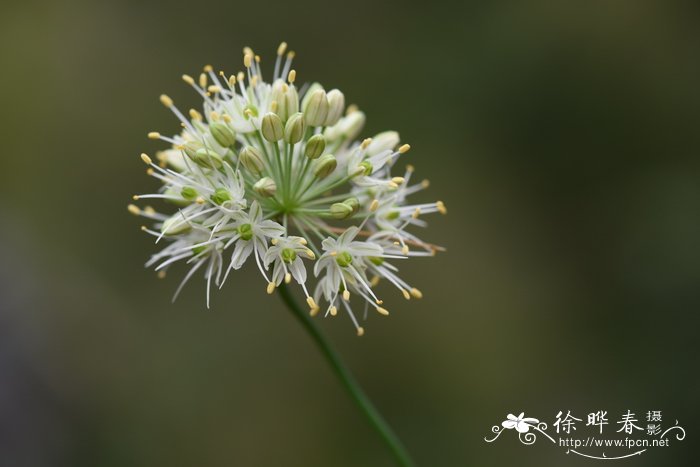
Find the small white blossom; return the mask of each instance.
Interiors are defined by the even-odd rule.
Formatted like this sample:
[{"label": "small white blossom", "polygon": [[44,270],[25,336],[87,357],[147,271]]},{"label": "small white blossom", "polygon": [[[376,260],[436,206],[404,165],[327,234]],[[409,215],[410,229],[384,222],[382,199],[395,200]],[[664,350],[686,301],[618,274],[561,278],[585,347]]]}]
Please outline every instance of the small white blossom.
[{"label": "small white blossom", "polygon": [[[434,212],[446,213],[444,203],[409,204],[408,197],[427,187],[427,182],[410,183],[414,167],[408,165],[401,177],[390,173],[399,158],[411,148],[406,144],[400,145],[399,133],[388,131],[358,142],[366,117],[355,106],[345,107],[346,97],[337,89],[326,91],[318,82],[298,89],[292,63],[294,56],[283,43],[279,48],[271,81],[264,80],[259,57],[249,48],[244,48],[244,71],[228,76],[208,66],[195,78],[184,74],[183,79],[203,100],[201,108],[182,112],[166,94],[159,99],[181,123],[178,131],[171,136],[150,131],[149,138],[166,142],[170,146],[156,153],[156,162],[143,153],[149,174],[162,184],[156,192],[133,196],[135,200],[153,199],[163,203],[163,214],[148,206],[129,205],[129,211],[152,221],[154,226],[142,228],[167,246],[150,258],[146,266],[154,266],[160,275],[179,262],[189,267],[174,297],[197,271],[203,271],[207,286],[207,307],[212,284],[222,287],[230,273],[253,261],[266,282],[270,294],[283,283],[297,282],[306,296],[312,315],[325,308],[325,315],[336,316],[339,308],[344,308],[360,335],[365,332],[350,304],[353,296],[360,296],[366,320],[369,307],[384,315],[388,314],[375,289],[382,278],[398,289],[405,298],[420,298],[423,294],[399,277],[398,269],[391,261],[430,255],[441,249],[419,238],[412,230],[427,227],[421,216]],[[306,263],[313,266],[315,284],[313,298],[309,293]]]}]

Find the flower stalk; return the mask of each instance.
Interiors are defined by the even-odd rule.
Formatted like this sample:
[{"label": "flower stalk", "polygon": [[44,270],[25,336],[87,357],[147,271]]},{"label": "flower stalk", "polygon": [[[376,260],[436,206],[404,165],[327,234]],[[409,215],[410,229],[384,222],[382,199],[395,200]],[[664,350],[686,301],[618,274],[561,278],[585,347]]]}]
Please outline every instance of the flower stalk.
[{"label": "flower stalk", "polygon": [[280,297],[289,310],[298,320],[307,332],[331,367],[334,373],[342,385],[390,450],[399,466],[406,467],[414,467],[415,465],[408,452],[398,437],[391,428],[362,389],[357,381],[309,315],[307,311],[301,308],[292,296],[288,288],[283,284],[278,289]]}]

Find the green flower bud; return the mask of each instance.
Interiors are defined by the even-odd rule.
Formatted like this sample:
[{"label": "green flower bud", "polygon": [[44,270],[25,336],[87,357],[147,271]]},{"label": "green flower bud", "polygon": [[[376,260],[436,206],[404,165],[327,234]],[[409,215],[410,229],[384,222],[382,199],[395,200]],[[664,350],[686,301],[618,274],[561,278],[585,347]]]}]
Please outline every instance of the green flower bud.
[{"label": "green flower bud", "polygon": [[288,143],[295,144],[302,140],[305,130],[305,124],[303,114],[299,113],[294,113],[296,114],[291,115],[289,119],[286,123],[284,133],[284,140]]},{"label": "green flower bud", "polygon": [[393,211],[391,212],[390,212],[384,217],[388,220],[395,220],[399,218],[400,216],[400,212],[398,211]]},{"label": "green flower bud", "polygon": [[320,89],[313,92],[306,103],[307,104],[303,111],[305,120],[308,125],[316,127],[324,125],[329,109],[329,103],[324,90]]},{"label": "green flower bud", "polygon": [[381,266],[384,262],[384,258],[380,257],[368,257],[369,261],[373,263],[373,264],[377,266]]},{"label": "green flower bud", "polygon": [[191,204],[191,202],[186,199],[182,199],[181,192],[177,187],[173,185],[168,187],[163,194],[170,198],[166,198],[165,201],[174,205],[183,207]]},{"label": "green flower bud", "polygon": [[261,128],[263,136],[266,140],[272,142],[276,142],[280,140],[284,137],[284,129],[282,121],[278,115],[270,112],[265,115],[262,120]]},{"label": "green flower bud", "polygon": [[211,201],[218,205],[220,205],[227,201],[231,200],[230,192],[225,188],[221,187],[216,189],[214,193],[210,196]]},{"label": "green flower bud", "polygon": [[353,260],[352,256],[347,252],[341,252],[336,255],[336,261],[339,266],[343,267],[347,267],[351,265]]},{"label": "green flower bud", "polygon": [[225,124],[218,122],[214,122],[209,125],[210,131],[213,137],[221,146],[226,147],[231,147],[235,145],[236,141],[236,137],[234,131]]},{"label": "green flower bud", "polygon": [[286,113],[286,117],[288,118],[299,111],[299,99],[297,91],[294,86],[290,86],[287,91],[284,95],[284,99]]},{"label": "green flower bud", "polygon": [[304,95],[304,97],[301,103],[301,107],[302,109],[306,109],[308,105],[308,103],[313,93],[319,90],[324,90],[323,86],[319,83],[317,82],[313,82],[306,91]]},{"label": "green flower bud", "polygon": [[187,231],[191,229],[191,227],[189,223],[185,221],[180,213],[177,213],[172,216],[164,221],[161,227],[161,233],[168,236],[172,235],[176,235]]},{"label": "green flower bud", "polygon": [[222,157],[211,149],[204,147],[202,147],[195,152],[193,156],[189,156],[196,164],[202,167],[218,169],[222,167]]},{"label": "green flower bud", "polygon": [[263,171],[264,167],[263,157],[261,153],[257,148],[249,146],[245,146],[241,151],[239,155],[239,161],[242,166],[250,172],[255,175],[259,175]]},{"label": "green flower bud", "polygon": [[343,202],[341,203],[335,203],[330,206],[330,212],[331,216],[337,219],[345,219],[353,214],[353,207]]},{"label": "green flower bud", "polygon": [[337,165],[336,157],[330,154],[327,154],[318,159],[314,172],[317,177],[322,179],[326,177],[332,173],[336,169]]},{"label": "green flower bud", "polygon": [[183,198],[189,201],[193,201],[197,198],[198,194],[197,190],[192,187],[186,186],[185,186],[181,189],[180,193]]},{"label": "green flower bud", "polygon": [[267,197],[271,197],[275,195],[277,188],[276,184],[274,180],[268,177],[263,177],[254,184],[253,188],[256,192],[262,196]]},{"label": "green flower bud", "polygon": [[324,136],[319,134],[313,136],[307,141],[304,153],[305,156],[310,159],[316,159],[322,155],[324,151],[326,146],[326,142]]},{"label": "green flower bud", "polygon": [[281,256],[283,261],[288,264],[293,262],[296,258],[297,254],[293,249],[289,248],[284,248],[281,252]]},{"label": "green flower bud", "polygon": [[328,92],[327,97],[329,105],[329,110],[325,122],[325,126],[330,126],[334,125],[338,122],[342,115],[345,108],[345,99],[343,93],[336,89],[334,89]]},{"label": "green flower bud", "polygon": [[253,236],[252,225],[247,223],[239,226],[237,230],[241,239],[247,241],[251,240]]},{"label": "green flower bud", "polygon": [[192,159],[196,158],[196,153],[199,149],[203,148],[203,145],[197,141],[191,141],[186,143],[185,142],[183,149],[186,155]]},{"label": "green flower bud", "polygon": [[359,201],[357,198],[353,197],[347,199],[343,201],[343,203],[351,207],[353,211],[353,215],[359,211],[360,205]]}]

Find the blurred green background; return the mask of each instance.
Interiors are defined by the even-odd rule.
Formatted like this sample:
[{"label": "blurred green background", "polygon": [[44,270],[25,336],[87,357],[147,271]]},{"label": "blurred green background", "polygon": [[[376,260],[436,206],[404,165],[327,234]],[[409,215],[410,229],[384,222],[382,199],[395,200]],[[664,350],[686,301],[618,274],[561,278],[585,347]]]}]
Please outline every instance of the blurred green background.
[{"label": "blurred green background", "polygon": [[209,63],[233,73],[241,68],[241,47],[250,44],[269,66],[281,39],[297,52],[298,81],[315,80],[340,89],[369,115],[365,136],[393,128],[414,148],[405,158],[433,183],[424,199],[444,199],[450,215],[432,218],[428,238],[449,248],[435,259],[412,261],[404,271],[426,294],[422,301],[403,302],[396,293],[390,319],[371,319],[361,340],[346,320],[321,320],[321,324],[421,466],[584,465],[599,462],[570,456],[549,445],[521,446],[513,435],[488,445],[482,438],[509,413],[525,413],[551,423],[559,409],[581,415],[600,409],[609,410],[612,424],[622,411],[663,410],[667,426],[675,419],[689,431],[686,440],[623,462],[627,465],[697,465],[698,370],[700,291],[700,8],[697,2],[656,1],[392,2],[97,2],[28,0],[0,5],[1,122],[0,213],[0,466],[389,466],[389,454],[339,386],[301,328],[253,272],[240,274],[213,298],[213,311],[205,310],[203,281],[194,279],[174,306],[169,303],[179,274],[160,280],[142,265],[155,246],[125,209],[131,195],[152,187],[138,155],[162,147],[146,138],[146,131],[174,132],[178,124],[156,99],[165,91],[186,108],[200,103],[179,77]]}]

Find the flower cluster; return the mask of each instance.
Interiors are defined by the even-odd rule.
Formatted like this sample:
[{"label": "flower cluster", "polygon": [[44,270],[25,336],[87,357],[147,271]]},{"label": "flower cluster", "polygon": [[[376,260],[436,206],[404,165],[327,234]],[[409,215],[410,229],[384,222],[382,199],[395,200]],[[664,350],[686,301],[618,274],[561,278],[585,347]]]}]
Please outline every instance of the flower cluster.
[{"label": "flower cluster", "polygon": [[[432,256],[439,248],[409,232],[409,228],[426,226],[422,214],[447,211],[442,202],[407,205],[408,196],[429,186],[427,182],[411,183],[413,167],[408,165],[400,177],[390,173],[398,158],[410,149],[408,144],[399,145],[399,135],[391,130],[358,142],[366,116],[353,105],[346,108],[344,95],[337,89],[326,91],[318,82],[296,89],[296,72],[291,67],[294,54],[280,44],[271,82],[264,81],[258,56],[249,48],[244,48],[244,71],[229,77],[207,65],[197,79],[185,74],[182,79],[202,97],[203,109],[182,113],[168,96],[162,95],[159,100],[180,120],[182,131],[170,137],[154,131],[147,136],[169,143],[170,148],[157,153],[155,160],[143,153],[140,158],[149,166],[146,173],[163,183],[157,193],[134,195],[134,200],[158,198],[178,207],[174,213],[164,214],[149,206],[129,205],[129,212],[154,220],[154,226],[142,229],[168,245],[146,262],[163,276],[167,268],[180,261],[191,265],[174,296],[197,271],[202,270],[207,284],[207,307],[212,283],[221,288],[232,270],[240,269],[247,261],[255,263],[271,294],[283,282],[296,281],[302,288],[313,316],[323,309],[326,315],[336,316],[340,307],[346,311],[360,335],[364,332],[350,303],[353,294],[362,299],[365,319],[370,308],[385,316],[388,312],[374,290],[380,279],[388,280],[407,299],[421,297],[421,292],[398,276],[397,260],[420,256]],[[316,279],[313,290],[307,285],[309,267]]]}]

